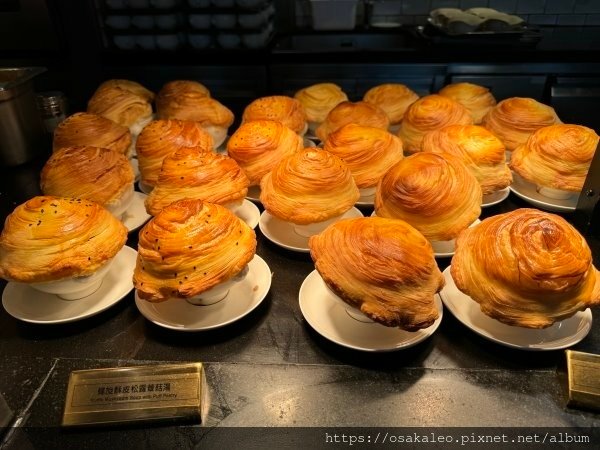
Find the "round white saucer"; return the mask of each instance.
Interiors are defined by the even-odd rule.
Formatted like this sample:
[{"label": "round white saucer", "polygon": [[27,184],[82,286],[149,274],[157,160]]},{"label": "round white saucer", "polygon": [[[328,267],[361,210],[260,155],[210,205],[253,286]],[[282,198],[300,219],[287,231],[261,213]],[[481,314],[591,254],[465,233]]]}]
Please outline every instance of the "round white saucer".
[{"label": "round white saucer", "polygon": [[[279,219],[271,215],[266,210],[260,215],[259,227],[264,236],[272,242],[286,249],[294,251],[306,253],[310,251],[308,244],[309,238],[298,234],[294,230],[294,224]],[[363,214],[355,207],[353,207],[340,217],[342,219],[363,217]]]},{"label": "round white saucer", "polygon": [[245,199],[240,207],[236,208],[235,214],[246,223],[249,227],[254,228],[258,225],[260,217],[260,212],[257,206],[251,202]]},{"label": "round white saucer", "polygon": [[547,197],[537,192],[535,185],[522,178],[519,174],[513,172],[513,181],[509,189],[516,195],[527,202],[541,209],[556,212],[571,212],[575,210],[578,202],[578,195],[567,199],[556,199]]},{"label": "round white saucer", "polygon": [[590,332],[592,321],[592,314],[589,308],[577,313],[572,317],[556,323],[550,327],[543,329],[531,329],[504,324],[484,314],[481,310],[479,304],[458,289],[451,275],[450,266],[442,272],[447,283],[440,293],[443,303],[460,322],[478,334],[494,342],[510,347],[525,350],[537,351],[556,350],[567,348],[581,341]]},{"label": "round white saucer", "polygon": [[56,295],[42,292],[22,283],[10,282],[6,285],[2,295],[2,303],[8,314],[22,321],[39,324],[57,324],[77,321],[100,313],[124,298],[133,289],[132,276],[136,264],[137,252],[133,249],[125,245],[116,255],[109,270],[98,290],[89,296],[75,300],[64,300]]},{"label": "round white saucer", "polygon": [[139,180],[137,183],[139,190],[145,194],[150,194],[154,188],[154,186],[149,185]]},{"label": "round white saucer", "polygon": [[442,320],[443,310],[442,303],[438,295],[434,296],[439,315],[438,319],[430,327],[414,332],[408,332],[396,327],[388,327],[374,322],[368,323],[359,321],[349,316],[339,301],[333,298],[333,294],[327,287],[318,272],[314,270],[306,278],[302,284],[299,294],[299,302],[302,313],[307,322],[321,335],[331,341],[345,347],[357,350],[372,352],[383,352],[404,349],[415,345],[432,335],[437,329]]},{"label": "round white saucer", "polygon": [[134,197],[132,202],[121,218],[121,220],[130,232],[134,231],[139,228],[151,218],[152,216],[148,214],[145,208],[145,200],[148,196],[139,192],[134,192]]},{"label": "round white saucer", "polygon": [[374,206],[375,192],[371,195],[361,196],[355,204],[355,205],[362,206]]},{"label": "round white saucer", "polygon": [[249,187],[247,192],[246,199],[251,200],[249,201],[260,203],[260,199],[261,189],[259,185],[254,185]]},{"label": "round white saucer", "polygon": [[208,306],[199,306],[193,305],[182,299],[172,299],[158,303],[153,303],[140,299],[136,291],[135,299],[136,305],[143,316],[152,322],[165,328],[188,332],[215,329],[229,324],[242,318],[251,312],[264,300],[271,286],[271,272],[266,262],[256,254],[248,265],[250,270],[244,279],[233,286],[223,300]]},{"label": "round white saucer", "polygon": [[481,206],[483,208],[495,205],[501,202],[509,196],[510,192],[509,186],[505,188],[497,191],[487,195],[483,195],[483,200]]},{"label": "round white saucer", "polygon": [[135,179],[134,177],[134,182],[136,182],[140,180],[139,162],[138,162],[137,158],[130,158],[129,161],[132,167],[132,169],[134,173]]}]

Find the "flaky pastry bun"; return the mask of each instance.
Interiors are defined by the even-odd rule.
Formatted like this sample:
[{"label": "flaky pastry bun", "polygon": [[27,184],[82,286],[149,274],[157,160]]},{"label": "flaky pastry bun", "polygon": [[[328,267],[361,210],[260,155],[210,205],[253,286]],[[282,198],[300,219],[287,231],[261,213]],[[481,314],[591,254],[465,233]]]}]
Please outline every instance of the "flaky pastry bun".
[{"label": "flaky pastry bun", "polygon": [[124,155],[112,150],[88,146],[86,147],[67,147],[54,152],[41,171],[40,180],[41,189],[44,194],[65,197],[75,197],[88,199],[107,207],[120,201],[126,193],[133,189],[134,177],[133,170],[129,161]]},{"label": "flaky pastry bun", "polygon": [[240,273],[255,255],[256,245],[256,237],[254,231],[225,207],[198,200],[184,199],[169,205],[147,223],[139,233],[138,256],[133,278],[134,285],[140,298],[152,302],[161,302],[171,298],[188,299],[208,290],[215,286],[228,280]]},{"label": "flaky pastry bun", "polygon": [[213,150],[213,138],[202,127],[199,123],[190,121],[170,120],[156,120],[147,125],[138,138],[136,145],[141,181],[146,184],[152,186],[156,185],[164,157],[181,148],[192,147],[208,152]]},{"label": "flaky pastry bun", "polygon": [[535,131],[540,128],[558,123],[561,123],[553,108],[530,98],[514,97],[500,101],[494,108],[493,107],[483,119],[482,125],[489,130],[501,140],[505,144],[507,151],[512,151],[520,145],[525,143],[531,134]]},{"label": "flaky pastry bun", "polygon": [[427,133],[453,124],[468,125],[473,123],[470,112],[463,106],[459,103],[447,97],[434,94],[420,98],[409,106],[405,114],[397,135],[402,139],[405,151],[412,153],[421,151],[423,137]]},{"label": "flaky pastry bun", "polygon": [[505,148],[502,142],[485,128],[475,125],[451,125],[426,134],[423,139],[422,151],[442,154],[451,154],[459,158],[477,179],[482,189],[484,196],[505,188],[512,183],[512,175],[506,161]]},{"label": "flaky pastry bun", "polygon": [[324,150],[313,148],[306,148],[282,159],[273,169],[263,177],[260,184],[261,188],[260,200],[267,211],[279,219],[301,225],[321,222],[341,215],[353,207],[360,195],[349,168],[336,156]]},{"label": "flaky pastry bun", "polygon": [[116,123],[111,120],[95,114],[85,113],[75,113],[60,123],[54,132],[53,139],[53,152],[64,147],[87,146],[93,146],[110,149],[126,155],[129,151],[132,140],[130,130],[126,127]]},{"label": "flaky pastry bun", "polygon": [[149,214],[155,216],[163,209],[172,203],[185,198],[196,199],[225,206],[229,203],[240,201],[244,199],[247,193],[249,182],[243,171],[232,158],[195,148],[182,148],[167,156],[163,161],[162,167],[155,187],[145,200],[146,209]]},{"label": "flaky pastry bun", "polygon": [[599,136],[591,129],[580,125],[557,124],[538,129],[529,138],[526,143],[516,148],[511,155],[510,167],[526,180],[539,186],[568,191],[578,192],[582,190],[585,180],[599,141]]},{"label": "flaky pastry bun", "polygon": [[343,101],[348,101],[347,95],[342,91],[341,87],[333,83],[319,83],[304,88],[296,92],[294,96],[302,105],[306,113],[306,119],[310,122],[320,123],[324,121],[328,113],[337,105]]},{"label": "flaky pastry bun", "polygon": [[405,85],[397,83],[387,83],[373,87],[366,92],[363,98],[365,102],[375,105],[382,109],[388,116],[391,125],[396,125],[401,122],[408,107],[420,97],[417,94]]},{"label": "flaky pastry bun", "polygon": [[139,134],[143,125],[147,124],[152,118],[152,101],[155,95],[140,84],[126,80],[110,80],[101,84],[90,99],[87,106],[87,112],[100,115],[109,119],[121,125],[129,127],[135,134]]},{"label": "flaky pastry bun", "polygon": [[234,121],[234,116],[231,110],[216,100],[210,97],[208,90],[200,83],[188,81],[174,81],[165,85],[158,94],[156,101],[158,119],[174,119],[198,122],[213,138],[215,147],[219,146],[226,139],[228,129]]},{"label": "flaky pastry bun", "polygon": [[481,123],[483,118],[496,104],[496,100],[487,87],[465,82],[460,82],[447,85],[439,91],[439,95],[447,97],[459,103],[469,110],[475,124]]},{"label": "flaky pastry bun", "polygon": [[417,229],[430,241],[447,241],[455,238],[478,218],[481,212],[482,192],[477,180],[458,158],[450,155],[440,155],[432,153],[417,153],[402,160],[391,168],[380,180],[375,194],[375,211],[377,216],[404,220]]},{"label": "flaky pastry bun", "polygon": [[292,130],[280,122],[268,120],[259,120],[244,123],[236,130],[227,143],[227,154],[234,159],[245,172],[251,185],[259,185],[262,177],[267,173],[284,157],[304,148],[302,138]]},{"label": "flaky pastry bun", "polygon": [[600,273],[592,264],[591,252],[584,238],[565,220],[559,216],[534,209],[519,209],[509,213],[493,216],[462,233],[457,240],[455,254],[452,260],[451,274],[458,288],[479,304],[483,313],[508,325],[530,328],[544,328],[565,319],[586,308],[600,304]]},{"label": "flaky pastry bun", "polygon": [[387,130],[390,123],[387,114],[379,107],[363,101],[356,102],[344,101],[331,110],[325,120],[316,130],[317,137],[322,141],[326,140],[328,135],[345,125],[351,123],[379,128]]},{"label": "flaky pastry bun", "polygon": [[127,238],[127,230],[123,224],[104,208],[98,204],[89,200],[48,196],[37,196],[20,205],[7,217],[0,239],[0,277],[8,280],[29,283],[52,281],[91,275],[116,255],[123,246]]},{"label": "flaky pastry bun", "polygon": [[321,233],[309,239],[310,253],[316,268],[328,287],[345,302],[359,310],[374,321],[390,327],[397,327],[409,331],[414,331],[431,326],[439,315],[433,296],[444,287],[444,279],[437,266],[430,243],[415,229],[403,221],[376,217],[343,220],[336,222]]},{"label": "flaky pastry bun", "polygon": [[329,134],[323,148],[343,160],[350,170],[359,189],[374,187],[382,176],[396,163],[403,158],[403,149],[401,140],[384,129],[354,124],[348,124]]},{"label": "flaky pastry bun", "polygon": [[242,124],[253,121],[262,120],[270,120],[280,122],[301,136],[305,134],[307,130],[307,120],[305,111],[303,106],[297,99],[286,96],[277,95],[258,98],[251,102],[244,110],[242,118]]}]

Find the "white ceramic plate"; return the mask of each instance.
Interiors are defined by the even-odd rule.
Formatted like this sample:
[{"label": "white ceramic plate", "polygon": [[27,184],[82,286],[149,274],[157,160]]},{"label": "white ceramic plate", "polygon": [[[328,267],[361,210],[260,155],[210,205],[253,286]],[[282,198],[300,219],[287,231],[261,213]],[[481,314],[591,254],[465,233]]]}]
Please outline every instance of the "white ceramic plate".
[{"label": "white ceramic plate", "polygon": [[152,322],[162,327],[174,330],[190,332],[214,329],[227,325],[242,318],[259,306],[266,296],[271,286],[271,271],[265,261],[256,254],[249,264],[249,272],[243,280],[235,284],[223,300],[208,306],[195,306],[182,299],[172,299],[158,303],[153,303],[140,299],[136,291],[135,299],[136,305],[143,316]]},{"label": "white ceramic plate", "polygon": [[121,220],[130,232],[135,231],[148,221],[152,216],[146,212],[144,201],[148,196],[139,192],[134,192],[134,197],[132,202],[121,218]]},{"label": "white ceramic plate", "polygon": [[249,201],[260,203],[260,199],[261,189],[259,185],[255,185],[249,187],[247,192],[246,199],[251,200]]},{"label": "white ceramic plate", "polygon": [[26,284],[10,282],[6,285],[2,295],[2,303],[8,314],[22,321],[39,324],[55,324],[66,323],[84,319],[102,312],[124,298],[133,288],[132,278],[138,253],[132,248],[125,246],[116,255],[109,271],[98,290],[89,296],[76,300],[64,300],[53,294],[44,293],[34,289]]},{"label": "white ceramic plate", "polygon": [[[309,238],[298,234],[294,231],[294,224],[279,219],[271,215],[267,211],[263,211],[260,217],[259,223],[259,227],[262,233],[272,242],[286,249],[294,251],[306,253],[310,251],[308,244]],[[357,208],[353,207],[342,216],[341,219],[363,217],[363,215]]]},{"label": "white ceramic plate", "polygon": [[248,200],[244,200],[241,206],[236,210],[235,214],[245,222],[249,227],[254,228],[258,225],[260,217],[260,212],[257,206]]},{"label": "white ceramic plate", "polygon": [[516,195],[527,202],[541,209],[556,212],[571,212],[575,210],[577,205],[578,197],[574,196],[568,199],[556,199],[547,197],[537,192],[535,185],[525,180],[519,175],[513,171],[513,182],[510,186],[510,190]]},{"label": "white ceramic plate", "polygon": [[308,275],[300,288],[299,297],[300,308],[305,319],[319,334],[331,341],[348,348],[370,352],[383,352],[399,350],[414,346],[432,335],[437,329],[442,320],[443,310],[442,303],[439,296],[435,296],[436,305],[439,312],[439,318],[430,327],[414,332],[409,332],[393,327],[389,327],[376,323],[368,323],[359,321],[351,317],[335,298],[333,293],[328,289],[318,272],[315,270]]},{"label": "white ceramic plate", "polygon": [[363,196],[359,197],[359,199],[356,203],[356,205],[361,206],[374,206],[375,192],[371,195]]},{"label": "white ceramic plate", "polygon": [[460,322],[478,334],[494,342],[510,347],[524,350],[537,351],[557,350],[567,348],[579,342],[589,333],[592,323],[592,314],[590,309],[577,313],[573,316],[544,329],[530,329],[506,325],[482,313],[479,304],[457,288],[451,275],[450,266],[442,272],[447,283],[440,294],[445,305]]},{"label": "white ceramic plate", "polygon": [[129,161],[131,165],[135,176],[134,181],[135,182],[139,181],[140,179],[139,163],[137,159],[138,158],[130,158]]},{"label": "white ceramic plate", "polygon": [[487,207],[495,205],[502,202],[504,200],[509,196],[510,190],[507,186],[506,188],[502,189],[491,194],[485,195],[483,197],[483,201],[481,207]]}]

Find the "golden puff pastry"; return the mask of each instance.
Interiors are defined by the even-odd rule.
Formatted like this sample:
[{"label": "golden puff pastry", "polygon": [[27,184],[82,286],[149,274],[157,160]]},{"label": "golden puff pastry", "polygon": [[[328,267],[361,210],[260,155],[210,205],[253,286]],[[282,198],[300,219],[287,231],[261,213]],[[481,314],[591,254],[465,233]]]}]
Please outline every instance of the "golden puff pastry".
[{"label": "golden puff pastry", "polygon": [[374,187],[382,176],[396,163],[403,158],[403,149],[401,140],[385,130],[378,128],[353,124],[347,124],[329,135],[324,144],[324,150],[328,151],[342,159],[349,168],[359,189],[364,189]]},{"label": "golden puff pastry", "polygon": [[322,141],[326,140],[328,135],[345,125],[351,123],[379,128],[387,130],[390,124],[387,114],[379,107],[363,101],[354,102],[344,101],[331,110],[325,120],[316,130],[317,137]]},{"label": "golden puff pastry", "polygon": [[421,151],[422,141],[425,134],[432,131],[454,124],[468,125],[473,123],[470,112],[463,106],[459,103],[447,97],[439,95],[433,94],[421,98],[410,105],[406,113],[398,131],[398,136],[402,139],[405,151],[413,153]]},{"label": "golden puff pastry", "polygon": [[417,229],[430,241],[448,241],[455,238],[478,218],[481,212],[482,191],[476,178],[459,159],[451,155],[440,155],[432,153],[418,153],[404,159],[395,165],[383,176],[378,185],[375,197],[375,211],[377,216],[404,220]]},{"label": "golden puff pastry", "polygon": [[42,192],[46,195],[51,195],[67,197],[76,197],[89,199],[108,208],[119,203],[130,191],[133,195],[134,172],[129,161],[124,155],[113,150],[88,146],[86,147],[67,147],[54,152],[41,171],[40,181]]},{"label": "golden puff pastry", "polygon": [[320,234],[313,236],[309,239],[310,252],[316,268],[328,287],[344,301],[375,321],[389,327],[397,327],[409,331],[415,331],[431,326],[439,315],[433,296],[444,287],[444,278],[437,266],[430,243],[415,229],[403,221],[376,217],[343,220],[336,222]]},{"label": "golden puff pastry", "polygon": [[333,83],[318,83],[302,89],[295,93],[294,98],[298,100],[302,105],[306,113],[306,117],[309,122],[319,123],[323,122],[330,111],[341,102],[349,100],[347,96],[339,86]]},{"label": "golden puff pastry", "polygon": [[341,215],[353,207],[360,195],[349,168],[336,156],[324,150],[313,148],[306,148],[282,159],[272,170],[263,177],[260,184],[261,188],[260,200],[267,211],[274,216],[282,220],[300,225],[310,224],[324,221]]},{"label": "golden puff pastry", "polygon": [[228,129],[234,121],[234,115],[230,109],[211,97],[207,89],[199,83],[190,81],[181,80],[168,83],[162,88],[156,99],[158,119],[174,119],[198,122],[213,138],[215,147],[219,146],[226,139]]},{"label": "golden puff pastry", "polygon": [[364,101],[375,105],[382,109],[388,116],[391,125],[397,125],[401,122],[408,107],[420,97],[417,94],[405,85],[396,83],[387,83],[373,87],[366,92],[363,98]]},{"label": "golden puff pastry", "polygon": [[143,127],[152,119],[152,101],[155,95],[140,84],[126,80],[110,80],[100,85],[89,101],[87,107],[87,112],[100,115],[109,119],[121,125],[129,127],[131,131],[134,135],[138,135]]},{"label": "golden puff pastry", "polygon": [[542,104],[531,98],[526,98],[514,97],[500,101],[494,108],[493,107],[483,119],[482,125],[498,137],[505,144],[507,151],[512,151],[517,147],[525,142],[533,132],[540,128],[561,122],[552,107]]},{"label": "golden puff pastry", "polygon": [[254,231],[225,207],[198,200],[184,199],[169,205],[147,223],[139,234],[138,257],[133,279],[139,298],[153,302],[161,302],[171,298],[188,299],[208,290],[238,275],[256,254],[256,237]]},{"label": "golden puff pastry", "polygon": [[511,156],[510,167],[525,179],[539,186],[568,191],[578,192],[582,190],[591,162],[599,142],[599,136],[591,129],[584,126],[565,124],[557,124],[538,129],[529,138],[526,143],[516,148]]},{"label": "golden puff pastry", "polygon": [[592,264],[592,255],[587,243],[577,230],[561,217],[534,209],[519,209],[509,213],[493,216],[461,234],[456,243],[456,251],[452,260],[451,274],[458,288],[479,304],[483,313],[508,325],[530,328],[545,328],[591,306],[600,305],[600,274]]},{"label": "golden puff pastry", "polygon": [[190,121],[170,120],[156,120],[147,125],[138,138],[136,145],[141,181],[150,186],[154,186],[157,182],[162,163],[165,157],[171,153],[181,148],[190,147],[199,148],[207,152],[212,151],[213,145],[213,138],[202,127],[199,123]]},{"label": "golden puff pastry", "polygon": [[258,120],[242,124],[232,135],[227,144],[227,152],[242,168],[246,174],[251,185],[259,185],[262,178],[268,172],[284,157],[304,148],[302,138],[292,130],[280,122],[268,120]]},{"label": "golden puff pastry", "polygon": [[63,147],[84,146],[93,146],[111,149],[123,154],[127,155],[130,149],[132,139],[129,129],[99,115],[87,113],[75,113],[59,124],[54,133],[53,138],[53,152]]},{"label": "golden puff pastry", "polygon": [[249,104],[244,110],[242,118],[242,123],[259,120],[270,120],[280,122],[302,136],[306,133],[308,127],[306,114],[303,106],[297,99],[286,96],[277,95],[258,98]]},{"label": "golden puff pastry", "polygon": [[150,215],[155,216],[168,205],[184,198],[197,199],[226,206],[229,204],[243,200],[247,193],[249,182],[243,171],[235,161],[230,157],[200,150],[196,148],[182,148],[167,156],[164,160],[156,185],[145,201],[146,209]]},{"label": "golden puff pastry", "polygon": [[461,159],[466,166],[477,179],[481,186],[484,196],[505,188],[512,183],[512,175],[506,161],[505,148],[502,142],[485,128],[475,125],[451,125],[426,134],[423,139],[422,151],[442,154],[451,154]]},{"label": "golden puff pastry", "polygon": [[474,124],[478,124],[482,122],[483,118],[496,104],[496,100],[487,87],[465,82],[460,82],[447,85],[439,91],[439,95],[447,97],[459,103],[468,109],[472,116]]},{"label": "golden puff pastry", "polygon": [[127,238],[127,228],[104,208],[98,204],[89,200],[48,196],[37,196],[20,205],[7,217],[0,239],[0,277],[9,280],[28,283],[32,283],[61,280],[67,278],[88,276],[92,274],[116,255],[123,246]]}]

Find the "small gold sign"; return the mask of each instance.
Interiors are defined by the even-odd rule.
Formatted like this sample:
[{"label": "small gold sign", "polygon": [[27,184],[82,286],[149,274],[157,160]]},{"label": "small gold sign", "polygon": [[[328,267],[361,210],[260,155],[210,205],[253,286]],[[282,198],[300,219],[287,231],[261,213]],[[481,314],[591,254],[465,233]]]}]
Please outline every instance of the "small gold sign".
[{"label": "small gold sign", "polygon": [[598,410],[600,407],[600,355],[566,350],[569,391],[568,406],[579,406]]},{"label": "small gold sign", "polygon": [[64,426],[118,423],[136,421],[183,418],[201,421],[203,397],[208,393],[202,363],[156,365],[73,371],[70,375],[62,424]]}]

